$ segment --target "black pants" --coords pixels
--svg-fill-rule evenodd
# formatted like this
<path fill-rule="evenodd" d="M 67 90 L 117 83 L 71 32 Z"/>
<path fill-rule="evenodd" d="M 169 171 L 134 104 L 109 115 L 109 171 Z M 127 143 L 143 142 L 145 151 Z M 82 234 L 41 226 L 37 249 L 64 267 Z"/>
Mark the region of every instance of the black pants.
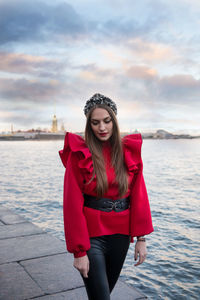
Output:
<path fill-rule="evenodd" d="M 110 300 L 110 294 L 114 287 L 117 281 L 119 276 L 129 247 L 130 241 L 130 236 L 126 235 L 118 234 L 112 235 L 105 235 L 103 236 L 90 238 L 91 247 L 87 252 L 89 260 L 89 267 L 88 278 L 82 277 L 85 285 L 89 300 Z"/>

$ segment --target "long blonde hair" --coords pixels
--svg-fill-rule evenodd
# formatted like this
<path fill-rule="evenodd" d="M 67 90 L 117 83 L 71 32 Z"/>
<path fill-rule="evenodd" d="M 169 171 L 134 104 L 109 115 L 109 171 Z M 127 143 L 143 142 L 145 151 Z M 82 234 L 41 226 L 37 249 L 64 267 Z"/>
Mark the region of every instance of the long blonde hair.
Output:
<path fill-rule="evenodd" d="M 114 168 L 116 176 L 116 182 L 118 183 L 119 197 L 121 197 L 127 192 L 128 186 L 128 181 L 126 168 L 124 162 L 123 150 L 121 140 L 119 128 L 117 120 L 113 110 L 109 107 L 103 104 L 99 104 L 92 108 L 89 112 L 87 116 L 87 120 L 85 130 L 85 139 L 86 143 L 92 153 L 92 157 L 94 169 L 93 179 L 95 174 L 97 179 L 97 186 L 96 191 L 98 196 L 101 198 L 108 189 L 108 184 L 105 167 L 104 159 L 102 151 L 102 143 L 95 135 L 92 129 L 91 124 L 91 116 L 94 109 L 98 108 L 102 108 L 106 110 L 109 114 L 112 120 L 113 124 L 113 132 L 110 138 L 111 152 L 111 163 Z"/>

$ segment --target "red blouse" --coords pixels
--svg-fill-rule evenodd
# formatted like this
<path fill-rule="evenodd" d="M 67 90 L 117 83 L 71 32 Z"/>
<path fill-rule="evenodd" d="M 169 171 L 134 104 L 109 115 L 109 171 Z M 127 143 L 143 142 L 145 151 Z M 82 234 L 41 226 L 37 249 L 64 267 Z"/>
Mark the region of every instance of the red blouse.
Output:
<path fill-rule="evenodd" d="M 130 197 L 130 208 L 121 212 L 106 212 L 90 208 L 84 206 L 84 202 L 83 193 L 89 195 L 96 196 L 95 190 L 96 186 L 96 174 L 91 182 L 90 180 L 93 174 L 93 166 L 92 155 L 83 138 L 78 135 L 70 133 L 66 133 L 63 151 L 59 151 L 60 157 L 66 169 L 64 178 L 63 209 L 65 235 L 67 250 L 75 255 L 73 257 L 80 257 L 86 255 L 86 251 L 90 249 L 90 237 L 113 234 L 117 233 L 131 235 L 131 242 L 133 242 L 133 237 L 149 234 L 153 231 L 150 208 L 145 184 L 142 171 L 143 167 L 141 155 L 141 151 L 142 139 L 141 134 L 134 134 L 126 136 L 122 139 L 124 154 L 124 158 L 129 177 L 129 187 L 127 193 L 123 197 Z M 103 150 L 108 183 L 108 190 L 103 197 L 115 200 L 119 198 L 117 185 L 114 181 L 115 177 L 115 173 L 113 168 L 110 164 L 111 158 L 111 149 L 108 143 L 104 143 Z"/>

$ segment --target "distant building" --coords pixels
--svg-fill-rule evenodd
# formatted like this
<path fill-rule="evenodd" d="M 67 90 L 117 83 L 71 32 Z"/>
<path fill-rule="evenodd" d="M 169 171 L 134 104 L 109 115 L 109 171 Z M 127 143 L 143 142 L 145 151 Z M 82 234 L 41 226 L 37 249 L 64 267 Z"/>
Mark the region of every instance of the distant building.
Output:
<path fill-rule="evenodd" d="M 174 137 L 174 135 L 164 130 L 160 129 L 159 130 L 158 129 L 154 135 L 154 138 L 161 139 L 169 139 Z"/>
<path fill-rule="evenodd" d="M 61 131 L 64 132 L 65 130 L 64 123 L 62 123 L 61 127 Z"/>
<path fill-rule="evenodd" d="M 52 122 L 52 127 L 51 131 L 55 133 L 58 132 L 57 123 L 57 119 L 55 114 L 54 114 Z"/>

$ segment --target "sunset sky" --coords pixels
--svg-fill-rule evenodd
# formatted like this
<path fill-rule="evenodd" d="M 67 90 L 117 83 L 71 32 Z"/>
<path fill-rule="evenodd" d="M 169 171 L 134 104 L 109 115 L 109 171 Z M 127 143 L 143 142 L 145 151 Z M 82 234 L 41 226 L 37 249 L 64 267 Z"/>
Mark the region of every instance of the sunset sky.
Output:
<path fill-rule="evenodd" d="M 200 0 L 142 0 L 138 1 L 128 0 L 8 0 L 0 0 L 0 131 L 8 131 L 13 123 L 14 130 L 36 128 L 50 128 L 53 115 L 56 110 L 59 126 L 63 122 L 67 131 L 83 131 L 85 124 L 83 109 L 86 101 L 95 93 L 101 93 L 111 98 L 117 103 L 119 124 L 122 131 L 129 131 L 133 130 L 146 131 L 164 129 L 173 132 L 200 133 Z"/>

